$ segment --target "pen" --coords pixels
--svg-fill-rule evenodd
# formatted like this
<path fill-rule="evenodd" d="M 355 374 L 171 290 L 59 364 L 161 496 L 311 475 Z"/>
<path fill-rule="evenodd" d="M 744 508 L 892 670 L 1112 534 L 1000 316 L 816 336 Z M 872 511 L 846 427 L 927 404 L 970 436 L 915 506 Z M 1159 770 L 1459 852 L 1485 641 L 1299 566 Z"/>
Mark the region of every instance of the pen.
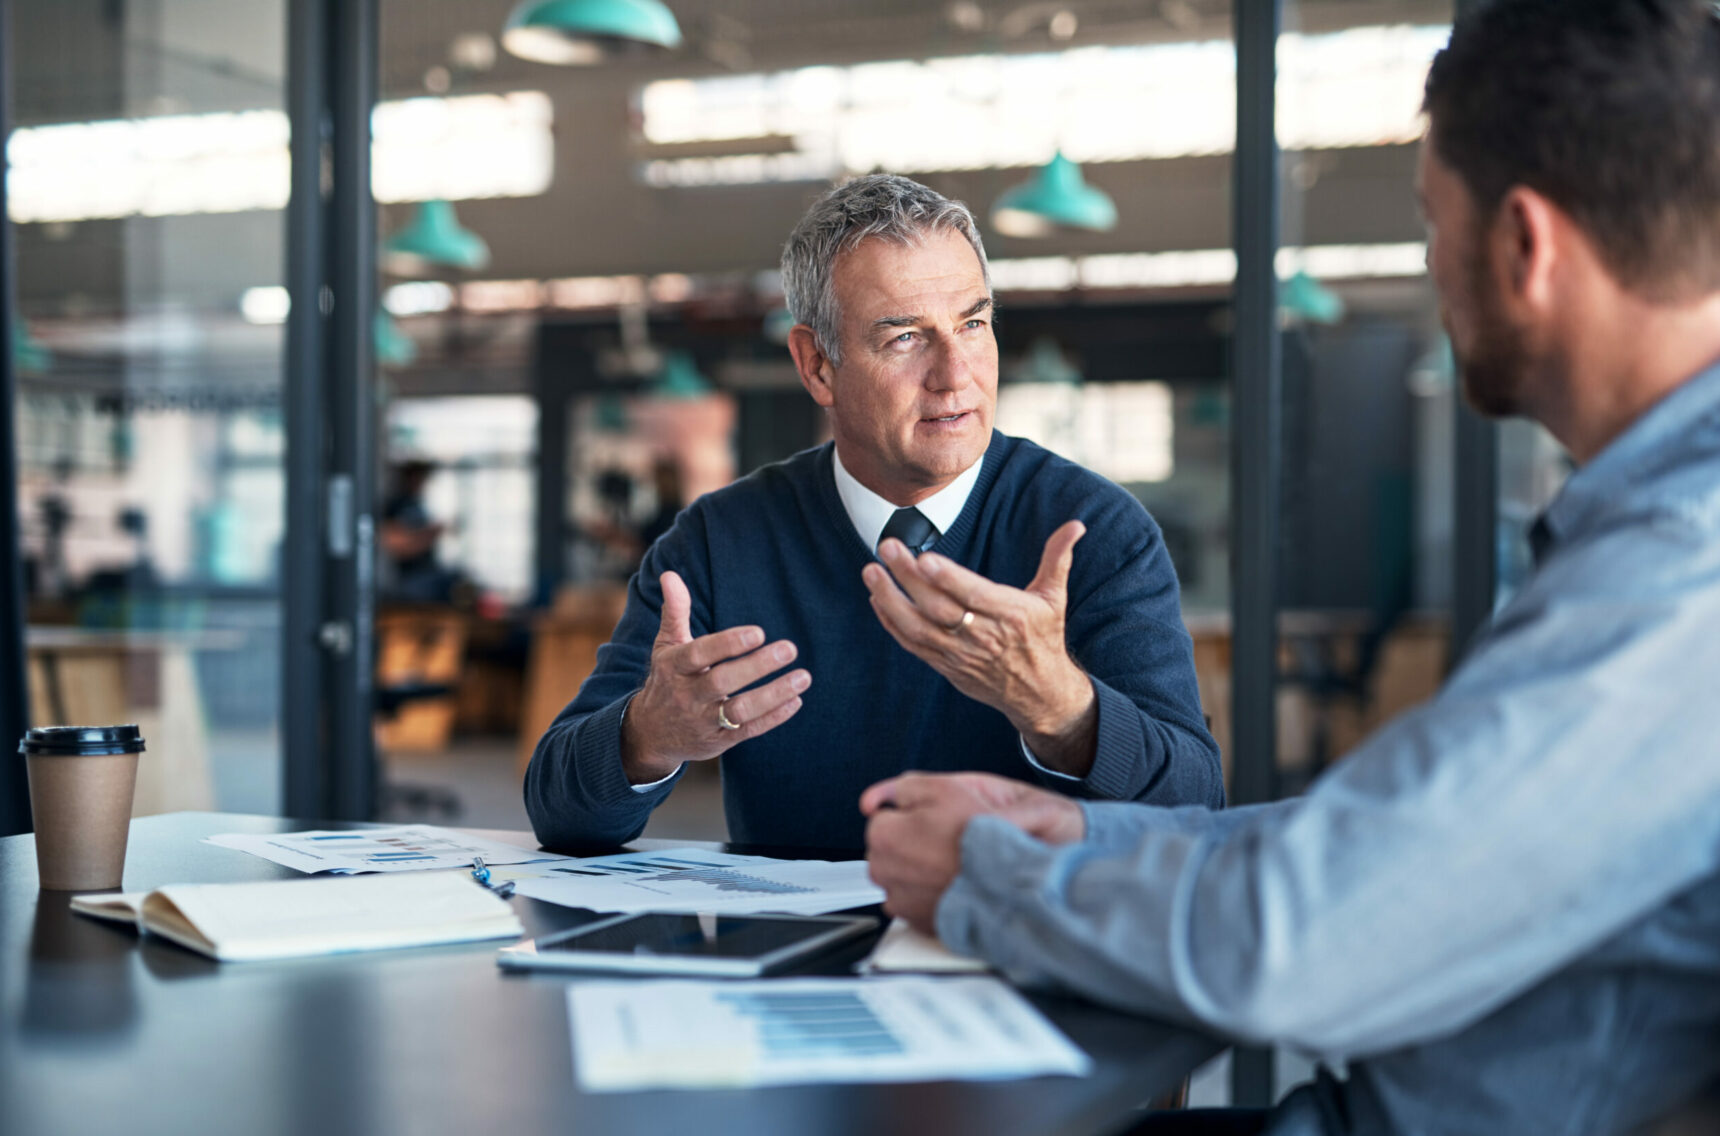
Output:
<path fill-rule="evenodd" d="M 492 884 L 490 870 L 485 864 L 481 855 L 473 855 L 471 874 L 477 883 L 496 894 L 498 898 L 507 899 L 513 894 L 517 881 L 510 880 L 497 884 Z"/>

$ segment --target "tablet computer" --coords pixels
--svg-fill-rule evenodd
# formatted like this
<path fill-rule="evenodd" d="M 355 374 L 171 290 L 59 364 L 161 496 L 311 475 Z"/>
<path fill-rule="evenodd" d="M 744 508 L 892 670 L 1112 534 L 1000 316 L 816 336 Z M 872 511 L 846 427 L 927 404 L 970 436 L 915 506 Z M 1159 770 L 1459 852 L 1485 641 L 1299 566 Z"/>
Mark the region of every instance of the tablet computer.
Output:
<path fill-rule="evenodd" d="M 753 978 L 784 967 L 876 929 L 874 918 L 846 916 L 739 915 L 678 913 L 622 914 L 500 950 L 497 963 L 507 969 L 617 972 Z"/>

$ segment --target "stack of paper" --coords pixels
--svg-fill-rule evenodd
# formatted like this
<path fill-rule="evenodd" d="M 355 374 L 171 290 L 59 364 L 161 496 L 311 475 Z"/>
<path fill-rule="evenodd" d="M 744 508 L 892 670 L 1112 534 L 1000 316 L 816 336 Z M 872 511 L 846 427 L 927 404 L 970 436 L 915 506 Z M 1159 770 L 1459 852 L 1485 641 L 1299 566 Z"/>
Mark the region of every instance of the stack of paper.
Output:
<path fill-rule="evenodd" d="M 758 913 L 820 914 L 883 902 L 883 891 L 869 880 L 865 861 L 794 861 L 707 851 L 694 848 L 677 848 L 661 852 L 631 853 L 570 861 L 549 867 L 518 883 L 519 894 L 562 905 L 608 912 L 690 911 L 729 914 Z"/>
<path fill-rule="evenodd" d="M 990 977 L 932 978 L 900 977 L 873 979 L 784 979 L 738 982 L 674 980 L 580 983 L 568 992 L 576 1078 L 584 1090 L 595 1092 L 672 1088 L 746 1087 L 806 1083 L 1003 1079 L 1052 1074 L 1085 1075 L 1091 1061 L 1009 986 Z"/>
<path fill-rule="evenodd" d="M 989 967 L 983 960 L 958 954 L 945 946 L 939 938 L 917 931 L 899 917 L 891 923 L 872 951 L 858 968 L 864 973 L 910 972 L 915 973 L 972 973 L 988 971 Z"/>

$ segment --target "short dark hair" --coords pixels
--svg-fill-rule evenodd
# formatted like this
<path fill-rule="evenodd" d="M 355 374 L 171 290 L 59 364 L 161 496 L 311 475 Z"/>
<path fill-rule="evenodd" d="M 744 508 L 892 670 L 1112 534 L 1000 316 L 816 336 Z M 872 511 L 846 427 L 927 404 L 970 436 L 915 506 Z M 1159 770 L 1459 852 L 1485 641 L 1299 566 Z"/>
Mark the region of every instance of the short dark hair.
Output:
<path fill-rule="evenodd" d="M 1457 21 L 1449 45 L 1433 59 L 1424 91 L 1430 142 L 1440 160 L 1461 177 L 1485 219 L 1513 186 L 1527 186 L 1560 206 L 1592 240 L 1603 263 L 1622 286 L 1655 300 L 1681 299 L 1720 288 L 1720 17 L 1710 0 L 1492 0 Z"/>

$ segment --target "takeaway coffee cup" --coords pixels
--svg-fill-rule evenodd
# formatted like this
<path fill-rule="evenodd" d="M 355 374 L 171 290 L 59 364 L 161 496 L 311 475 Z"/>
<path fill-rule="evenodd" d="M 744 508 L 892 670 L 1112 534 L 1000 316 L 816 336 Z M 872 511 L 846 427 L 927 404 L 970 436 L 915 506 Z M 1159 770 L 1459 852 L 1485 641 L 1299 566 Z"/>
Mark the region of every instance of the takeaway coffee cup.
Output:
<path fill-rule="evenodd" d="M 121 887 L 139 752 L 144 751 L 144 742 L 137 725 L 98 726 L 58 726 L 30 729 L 18 746 L 27 763 L 41 888 L 47 890 L 97 890 Z"/>

